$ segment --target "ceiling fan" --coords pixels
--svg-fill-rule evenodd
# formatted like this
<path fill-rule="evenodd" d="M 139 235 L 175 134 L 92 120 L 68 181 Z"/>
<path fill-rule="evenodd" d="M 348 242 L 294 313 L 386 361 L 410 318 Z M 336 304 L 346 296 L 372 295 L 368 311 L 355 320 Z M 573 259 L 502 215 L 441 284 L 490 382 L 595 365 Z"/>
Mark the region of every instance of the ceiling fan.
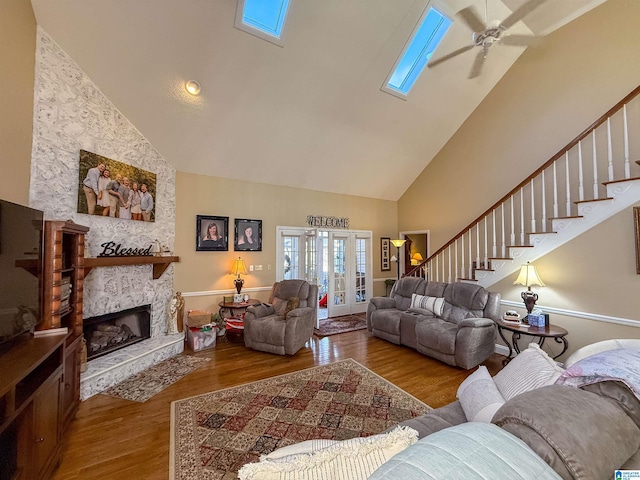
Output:
<path fill-rule="evenodd" d="M 472 44 L 465 46 L 428 63 L 427 67 L 433 67 L 456 56 L 479 46 L 481 50 L 476 56 L 468 77 L 470 79 L 477 77 L 481 72 L 490 47 L 496 42 L 511 46 L 530 46 L 543 37 L 531 35 L 503 35 L 505 31 L 547 0 L 530 0 L 515 10 L 504 20 L 493 25 L 486 24 L 486 0 L 485 1 L 485 23 L 481 20 L 473 7 L 466 7 L 455 14 L 473 31 Z"/>

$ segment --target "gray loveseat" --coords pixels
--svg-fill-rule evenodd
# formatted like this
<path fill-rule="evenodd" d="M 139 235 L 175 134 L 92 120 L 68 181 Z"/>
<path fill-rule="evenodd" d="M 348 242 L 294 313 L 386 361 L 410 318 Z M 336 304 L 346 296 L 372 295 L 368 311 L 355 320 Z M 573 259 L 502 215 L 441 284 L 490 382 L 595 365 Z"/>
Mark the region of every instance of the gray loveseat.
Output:
<path fill-rule="evenodd" d="M 367 328 L 373 335 L 396 344 L 405 345 L 448 364 L 468 369 L 475 367 L 485 360 L 494 352 L 496 337 L 495 320 L 499 319 L 500 294 L 488 291 L 480 286 L 459 282 L 451 284 L 426 280 L 414 277 L 404 277 L 395 284 L 389 297 L 372 297 L 367 312 Z M 444 308 L 439 316 L 411 309 L 412 294 L 433 297 L 444 298 Z"/>

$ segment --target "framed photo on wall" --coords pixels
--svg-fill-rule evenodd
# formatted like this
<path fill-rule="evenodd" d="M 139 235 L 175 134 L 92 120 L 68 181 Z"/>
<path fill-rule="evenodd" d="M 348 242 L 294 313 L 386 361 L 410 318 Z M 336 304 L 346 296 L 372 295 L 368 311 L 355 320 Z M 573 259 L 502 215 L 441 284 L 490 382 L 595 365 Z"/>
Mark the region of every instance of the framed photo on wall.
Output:
<path fill-rule="evenodd" d="M 235 219 L 235 228 L 234 251 L 262 251 L 262 220 L 242 219 Z"/>
<path fill-rule="evenodd" d="M 229 217 L 213 216 L 197 215 L 196 224 L 196 251 L 228 251 L 228 225 Z"/>
<path fill-rule="evenodd" d="M 390 261 L 390 237 L 381 237 L 381 271 L 387 271 L 391 270 Z"/>

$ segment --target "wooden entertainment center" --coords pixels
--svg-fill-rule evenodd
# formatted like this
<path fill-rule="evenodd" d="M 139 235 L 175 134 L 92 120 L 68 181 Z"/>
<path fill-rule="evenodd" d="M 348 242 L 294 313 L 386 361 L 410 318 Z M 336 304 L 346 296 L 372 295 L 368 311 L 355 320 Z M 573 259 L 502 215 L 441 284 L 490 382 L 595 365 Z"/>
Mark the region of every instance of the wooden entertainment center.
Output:
<path fill-rule="evenodd" d="M 58 464 L 64 432 L 80 405 L 80 365 L 82 346 L 82 312 L 84 269 L 84 237 L 90 228 L 68 221 L 46 221 L 44 234 L 42 284 L 43 292 L 42 321 L 36 329 L 43 331 L 66 327 L 68 332 L 36 337 L 28 333 L 18 337 L 0 357 L 0 480 L 28 480 L 49 478 Z"/>

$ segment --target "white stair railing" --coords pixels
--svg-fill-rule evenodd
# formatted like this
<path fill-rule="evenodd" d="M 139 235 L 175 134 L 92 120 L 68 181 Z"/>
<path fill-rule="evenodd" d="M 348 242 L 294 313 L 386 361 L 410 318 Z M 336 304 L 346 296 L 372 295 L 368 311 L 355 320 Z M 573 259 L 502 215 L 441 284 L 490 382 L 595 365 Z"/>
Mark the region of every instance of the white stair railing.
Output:
<path fill-rule="evenodd" d="M 606 189 L 600 187 L 600 178 L 607 178 L 609 182 L 631 179 L 630 156 L 640 157 L 640 142 L 630 142 L 630 138 L 640 138 L 640 85 L 632 92 L 531 175 L 441 248 L 418 266 L 411 270 L 407 275 L 426 276 L 435 281 L 452 282 L 462 279 L 473 281 L 476 269 L 491 270 L 492 260 L 512 258 L 514 249 L 532 247 L 528 241 L 529 233 L 553 233 L 551 220 L 559 217 L 559 199 L 565 198 L 564 219 L 579 216 L 577 203 L 606 198 Z M 591 195 L 585 192 L 585 178 L 593 185 Z M 547 204 L 553 205 L 553 217 L 547 217 Z M 583 148 L 583 140 L 591 141 L 591 148 Z M 553 188 L 547 188 L 547 175 L 552 180 Z M 577 202 L 573 203 L 572 198 L 579 198 Z"/>

